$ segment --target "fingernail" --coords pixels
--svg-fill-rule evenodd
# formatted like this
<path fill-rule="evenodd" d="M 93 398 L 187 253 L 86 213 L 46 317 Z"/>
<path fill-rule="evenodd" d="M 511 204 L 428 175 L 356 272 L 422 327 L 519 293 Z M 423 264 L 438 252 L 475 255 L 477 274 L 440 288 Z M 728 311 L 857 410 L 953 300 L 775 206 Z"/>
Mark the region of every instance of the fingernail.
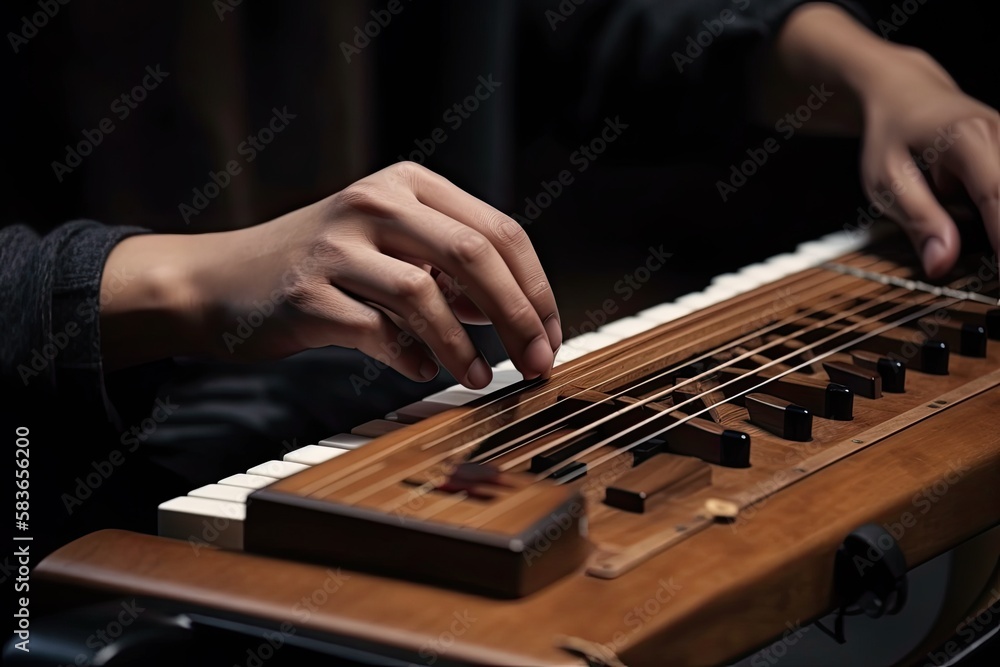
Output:
<path fill-rule="evenodd" d="M 551 368 L 553 360 L 553 354 L 549 342 L 546 338 L 540 336 L 533 340 L 525 350 L 523 359 L 525 378 L 531 379 L 549 371 Z M 527 374 L 532 373 L 531 377 Z"/>
<path fill-rule="evenodd" d="M 464 384 L 473 388 L 478 389 L 485 387 L 492 381 L 492 373 L 488 365 L 480 355 L 471 365 L 465 377 Z"/>
<path fill-rule="evenodd" d="M 426 359 L 420 364 L 419 373 L 423 380 L 428 381 L 434 379 L 437 375 L 439 371 L 438 365 L 432 359 Z"/>
<path fill-rule="evenodd" d="M 552 352 L 556 352 L 561 345 L 562 341 L 561 323 L 557 315 L 553 313 L 544 320 L 544 327 L 548 337 Z"/>
<path fill-rule="evenodd" d="M 922 259 L 925 270 L 930 276 L 936 276 L 941 272 L 940 268 L 947 259 L 947 250 L 943 242 L 937 237 L 932 237 L 925 241 L 922 253 Z"/>

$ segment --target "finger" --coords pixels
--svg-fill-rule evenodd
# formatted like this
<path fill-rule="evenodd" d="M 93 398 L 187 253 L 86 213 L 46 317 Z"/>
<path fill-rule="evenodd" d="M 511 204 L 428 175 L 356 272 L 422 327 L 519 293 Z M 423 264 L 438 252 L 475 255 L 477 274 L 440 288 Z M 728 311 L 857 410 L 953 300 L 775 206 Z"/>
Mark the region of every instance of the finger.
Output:
<path fill-rule="evenodd" d="M 466 324 L 487 325 L 491 322 L 479 309 L 455 284 L 451 277 L 431 265 L 416 258 L 404 257 L 398 257 L 400 259 L 420 268 L 434 278 L 459 321 Z"/>
<path fill-rule="evenodd" d="M 467 324 L 482 325 L 490 324 L 489 319 L 461 289 L 450 276 L 445 273 L 435 270 L 432 274 L 450 306 L 459 321 Z"/>
<path fill-rule="evenodd" d="M 947 273 L 956 262 L 961 247 L 957 227 L 933 195 L 927 183 L 912 159 L 908 154 L 901 152 L 891 157 L 883 181 L 890 185 L 879 194 L 869 193 L 873 202 L 891 198 L 886 212 L 903 227 L 921 258 L 925 272 L 932 278 L 940 277 Z"/>
<path fill-rule="evenodd" d="M 528 236 L 517 222 L 508 216 L 456 186 L 443 177 L 429 170 L 420 169 L 416 181 L 414 191 L 420 202 L 476 230 L 490 240 L 510 269 L 512 274 L 543 323 L 553 351 L 557 350 L 563 341 L 556 299 Z"/>
<path fill-rule="evenodd" d="M 358 301 L 327 283 L 321 283 L 293 300 L 299 311 L 311 317 L 313 321 L 305 325 L 303 335 L 309 347 L 335 345 L 356 349 L 413 380 L 429 381 L 439 373 L 437 364 L 421 344 L 405 344 L 410 336 L 399 328 L 387 315 L 376 308 Z"/>
<path fill-rule="evenodd" d="M 358 252 L 339 266 L 333 279 L 338 287 L 391 311 L 403 319 L 411 331 L 431 349 L 443 365 L 466 386 L 477 389 L 487 386 L 492 379 L 492 371 L 453 312 L 435 280 L 429 273 L 414 265 L 382 254 L 372 249 Z M 402 341 L 408 345 L 413 341 Z"/>
<path fill-rule="evenodd" d="M 954 175 L 961 181 L 982 217 L 992 247 L 995 252 L 1000 252 L 1000 137 L 991 138 L 987 137 L 985 141 L 961 141 L 956 143 L 949 152 L 945 153 L 945 162 Z"/>
<path fill-rule="evenodd" d="M 957 223 L 976 220 L 979 216 L 978 212 L 967 195 L 965 186 L 959 178 L 951 171 L 951 166 L 946 166 L 943 159 L 935 162 L 928 171 L 929 175 L 926 179 L 934 195 L 951 219 Z"/>
<path fill-rule="evenodd" d="M 450 275 L 455 286 L 468 295 L 493 324 L 516 367 L 528 379 L 549 373 L 554 359 L 548 335 L 536 310 L 498 251 L 486 237 L 470 227 L 418 202 L 414 201 L 396 214 L 396 220 L 380 226 L 378 245 L 386 254 L 417 256 Z"/>

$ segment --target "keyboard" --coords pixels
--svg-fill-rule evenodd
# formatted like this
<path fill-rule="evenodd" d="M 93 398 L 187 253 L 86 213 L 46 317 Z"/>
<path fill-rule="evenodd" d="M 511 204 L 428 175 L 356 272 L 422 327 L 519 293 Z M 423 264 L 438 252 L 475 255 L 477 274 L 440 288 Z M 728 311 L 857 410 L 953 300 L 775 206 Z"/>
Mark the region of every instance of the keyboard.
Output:
<path fill-rule="evenodd" d="M 160 536 L 189 541 L 194 546 L 212 546 L 242 551 L 247 499 L 255 490 L 366 445 L 378 436 L 475 400 L 520 381 L 522 376 L 507 359 L 493 367 L 493 380 L 488 386 L 477 390 L 455 385 L 388 413 L 385 417 L 358 425 L 349 433 L 341 433 L 288 452 L 279 460 L 269 460 L 160 504 L 158 508 L 158 532 Z M 838 232 L 799 245 L 794 252 L 780 254 L 732 273 L 716 276 L 705 290 L 683 296 L 671 302 L 658 305 L 565 341 L 555 356 L 555 366 L 561 365 L 669 322 L 801 271 L 824 263 L 868 245 L 879 232 L 878 228 L 867 232 Z"/>

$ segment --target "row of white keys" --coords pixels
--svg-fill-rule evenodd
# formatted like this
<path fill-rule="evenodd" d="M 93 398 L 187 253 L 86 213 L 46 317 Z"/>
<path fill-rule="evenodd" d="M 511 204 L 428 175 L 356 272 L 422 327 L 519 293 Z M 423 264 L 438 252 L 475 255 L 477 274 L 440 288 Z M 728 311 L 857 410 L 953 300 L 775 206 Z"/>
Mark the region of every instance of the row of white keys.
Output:
<path fill-rule="evenodd" d="M 470 389 L 460 385 L 454 385 L 424 398 L 422 402 L 436 402 L 452 406 L 463 405 L 498 390 L 509 386 L 521 380 L 522 376 L 513 368 L 498 368 L 493 368 L 493 377 L 489 385 L 481 389 Z"/>
<path fill-rule="evenodd" d="M 859 249 L 870 242 L 871 235 L 862 233 L 837 232 L 800 245 L 794 252 L 777 255 L 763 262 L 749 265 L 738 271 L 715 277 L 705 290 L 680 297 L 673 302 L 661 304 L 639 312 L 634 316 L 617 320 L 589 333 L 567 340 L 556 355 L 556 366 L 625 339 L 642 334 L 659 325 L 679 319 L 685 316 L 825 262 L 844 254 Z"/>
<path fill-rule="evenodd" d="M 348 450 L 355 449 L 366 444 L 372 440 L 372 438 L 350 434 L 338 434 L 322 440 L 317 444 L 329 447 Z"/>
<path fill-rule="evenodd" d="M 158 509 L 158 535 L 189 541 L 194 546 L 210 545 L 230 549 L 243 549 L 243 530 L 246 514 L 246 505 L 252 493 L 278 480 L 332 459 L 364 445 L 373 439 L 351 434 L 339 434 L 323 440 L 318 444 L 305 446 L 289 452 L 280 460 L 271 460 L 250 468 L 247 472 L 231 475 L 214 484 L 206 485 L 192 491 L 187 495 L 161 503 Z"/>
<path fill-rule="evenodd" d="M 576 337 L 565 342 L 564 346 L 585 352 L 590 352 L 599 350 L 614 344 L 623 339 L 620 336 L 604 333 L 600 331 L 588 332 Z"/>
<path fill-rule="evenodd" d="M 201 487 L 182 497 L 165 502 L 159 506 L 159 535 L 194 541 L 207 541 L 224 548 L 237 549 L 242 547 L 246 502 L 252 492 L 276 481 L 330 460 L 370 442 L 374 438 L 351 433 L 331 436 L 314 445 L 308 445 L 287 453 L 282 460 L 271 460 L 250 468 L 247 472 L 229 476 L 218 483 Z M 521 380 L 520 374 L 513 370 L 497 370 L 489 386 L 480 390 L 469 390 L 456 386 L 388 414 L 384 420 L 373 420 L 355 427 L 354 432 L 382 434 L 475 399 Z"/>
<path fill-rule="evenodd" d="M 213 544 L 229 548 L 241 548 L 246 499 L 252 492 L 282 478 L 326 461 L 371 442 L 372 438 L 353 434 L 340 434 L 286 454 L 283 461 L 268 461 L 243 473 L 229 476 L 218 483 L 194 490 L 187 496 L 168 501 L 160 506 L 160 534 L 181 539 L 194 539 L 206 532 L 219 534 Z M 801 245 L 795 252 L 782 254 L 733 272 L 715 277 L 706 290 L 684 296 L 673 302 L 658 305 L 564 342 L 556 354 L 555 363 L 560 365 L 728 299 L 863 247 L 870 239 L 864 234 L 837 233 Z M 369 433 L 383 433 L 468 403 L 521 380 L 511 361 L 506 359 L 493 369 L 494 378 L 487 388 L 474 390 L 455 385 L 388 414 L 385 420 L 373 420 L 354 429 Z"/>

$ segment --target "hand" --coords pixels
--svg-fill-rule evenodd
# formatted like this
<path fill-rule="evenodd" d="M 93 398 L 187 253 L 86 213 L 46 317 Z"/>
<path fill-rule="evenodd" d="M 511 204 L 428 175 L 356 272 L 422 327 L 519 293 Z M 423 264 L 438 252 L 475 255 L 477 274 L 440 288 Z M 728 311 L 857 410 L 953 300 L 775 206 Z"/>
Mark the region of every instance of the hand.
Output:
<path fill-rule="evenodd" d="M 115 355 L 115 344 L 134 337 L 137 312 L 165 312 L 178 347 L 223 358 L 260 359 L 286 356 L 305 349 L 334 345 L 358 349 L 414 380 L 430 380 L 439 371 L 435 358 L 467 387 L 480 388 L 491 382 L 491 370 L 460 324 L 493 322 L 517 369 L 528 379 L 549 373 L 562 337 L 556 304 L 543 270 L 526 234 L 516 222 L 427 169 L 411 163 L 398 163 L 361 180 L 333 196 L 259 226 L 231 232 L 186 236 L 139 236 L 124 240 L 109 256 L 106 275 L 122 268 L 142 277 L 101 310 L 105 354 Z M 163 354 L 163 334 L 157 347 Z"/>
<path fill-rule="evenodd" d="M 930 188 L 931 183 L 942 198 L 967 193 L 981 214 L 994 251 L 1000 250 L 1000 118 L 997 111 L 962 93 L 950 76 L 927 53 L 880 39 L 839 6 L 821 2 L 804 3 L 789 14 L 775 41 L 762 73 L 761 112 L 767 118 L 788 107 L 805 86 L 824 84 L 834 90 L 833 103 L 821 107 L 805 129 L 862 135 L 861 182 L 870 200 L 884 206 L 887 215 L 903 227 L 920 255 L 925 271 L 932 277 L 940 277 L 953 267 L 960 251 L 958 229 Z M 913 155 L 928 167 L 929 184 Z"/>
<path fill-rule="evenodd" d="M 946 72 L 926 53 L 894 46 L 865 83 L 860 94 L 864 123 L 861 165 L 863 185 L 871 201 L 883 201 L 888 215 L 902 226 L 920 255 L 926 273 L 932 277 L 941 277 L 953 267 L 961 251 L 957 227 L 929 186 L 928 179 L 942 199 L 967 193 L 981 214 L 994 251 L 1000 249 L 1000 113 L 964 94 Z"/>

